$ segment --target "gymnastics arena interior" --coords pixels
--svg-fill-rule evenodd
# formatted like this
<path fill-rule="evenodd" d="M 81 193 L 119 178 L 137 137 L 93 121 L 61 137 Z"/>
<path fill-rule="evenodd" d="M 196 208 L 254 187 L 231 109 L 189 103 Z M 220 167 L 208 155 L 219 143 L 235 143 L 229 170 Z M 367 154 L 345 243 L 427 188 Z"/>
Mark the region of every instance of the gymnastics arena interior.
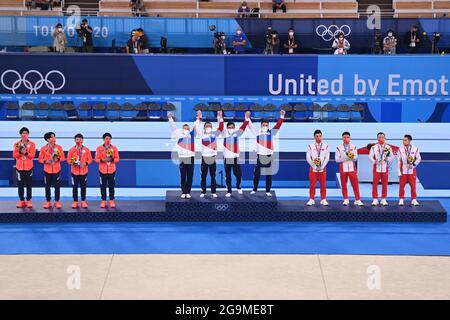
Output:
<path fill-rule="evenodd" d="M 450 299 L 450 224 L 447 217 L 450 206 L 450 58 L 447 54 L 450 43 L 450 1 L 382 0 L 372 3 L 352 0 L 286 1 L 287 12 L 272 12 L 272 1 L 248 2 L 257 9 L 254 16 L 238 16 L 239 1 L 147 0 L 141 14 L 131 11 L 128 0 L 62 1 L 51 10 L 41 10 L 21 0 L 6 0 L 0 4 L 0 299 L 80 299 L 233 300 Z M 216 175 L 217 197 L 212 197 L 208 173 L 206 196 L 201 198 L 202 138 L 192 136 L 194 157 L 191 199 L 180 190 L 179 138 L 170 129 L 175 125 L 179 131 L 186 124 L 203 132 L 206 121 L 216 130 L 221 122 L 245 128 L 239 139 L 243 194 L 235 191 L 235 175 L 231 175 L 233 192 L 228 198 L 223 135 L 217 137 Z M 49 142 L 43 136 L 53 132 L 66 157 L 76 134 L 81 133 L 93 159 L 87 175 L 87 208 L 73 208 L 73 165 L 62 160 L 59 178 L 62 208 L 45 208 L 47 177 L 39 157 Z M 115 174 L 115 207 L 101 208 L 100 171 L 96 149 L 103 144 L 104 133 L 109 133 L 120 155 Z M 36 146 L 31 179 L 33 208 L 17 208 L 20 160 L 28 155 L 12 156 L 21 139 L 21 128 L 26 128 Z M 363 207 L 354 204 L 354 189 L 348 185 L 350 204 L 343 206 L 341 168 L 335 157 L 345 131 L 349 133 L 359 156 L 354 163 Z M 318 184 L 315 204 L 309 207 L 311 167 L 308 150 L 313 143 L 318 129 L 330 153 L 325 173 L 328 205 L 321 205 Z M 393 158 L 387 163 L 387 206 L 372 204 L 373 167 L 370 150 L 383 132 Z M 418 206 L 411 205 L 411 189 L 407 184 L 404 206 L 399 205 L 399 166 L 405 135 L 410 135 L 422 158 L 414 169 Z M 268 196 L 264 189 L 265 174 L 261 176 L 258 191 L 253 195 L 255 167 L 259 164 L 259 130 L 264 120 L 272 131 L 272 187 Z M 370 3 L 381 9 L 379 29 L 383 35 L 391 29 L 397 38 L 397 54 L 374 53 L 374 28 L 369 28 L 370 12 L 365 10 Z M 265 54 L 268 26 L 278 31 L 282 44 L 290 27 L 294 29 L 299 45 L 294 54 L 287 54 L 281 44 L 278 54 Z M 149 53 L 126 54 L 124 47 L 139 27 L 148 37 Z M 83 52 L 79 24 L 85 18 L 93 28 L 91 52 Z M 65 52 L 53 52 L 55 27 L 60 23 L 67 37 Z M 347 54 L 333 54 L 332 41 L 342 32 L 351 45 Z M 421 42 L 413 51 L 404 40 L 412 25 L 418 26 Z M 246 38 L 244 54 L 233 54 L 233 36 L 238 28 Z M 212 54 L 217 32 L 226 34 L 227 54 Z M 249 128 L 248 111 L 255 133 Z M 202 125 L 195 127 L 200 112 Z M 73 6 L 82 10 L 75 16 Z"/>

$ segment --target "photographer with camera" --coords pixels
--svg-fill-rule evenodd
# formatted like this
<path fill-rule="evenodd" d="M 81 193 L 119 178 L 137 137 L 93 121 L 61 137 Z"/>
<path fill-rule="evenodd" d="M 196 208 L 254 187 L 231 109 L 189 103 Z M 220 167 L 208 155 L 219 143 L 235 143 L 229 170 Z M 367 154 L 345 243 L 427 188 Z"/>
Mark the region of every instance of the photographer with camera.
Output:
<path fill-rule="evenodd" d="M 83 19 L 81 24 L 77 28 L 77 32 L 82 41 L 82 48 L 81 52 L 83 52 L 92 53 L 93 51 L 93 36 L 92 38 L 93 31 L 92 27 L 89 24 L 87 19 Z"/>
<path fill-rule="evenodd" d="M 275 30 L 273 30 L 271 26 L 269 26 L 266 33 L 266 46 L 264 50 L 264 54 L 277 54 L 279 53 L 279 49 L 280 41 L 278 36 L 278 32 Z"/>
<path fill-rule="evenodd" d="M 127 43 L 126 48 L 126 53 L 129 54 L 139 54 L 141 53 L 141 49 L 140 44 L 141 46 L 140 39 L 140 32 L 136 30 L 133 30 L 130 38 Z"/>
<path fill-rule="evenodd" d="M 226 40 L 226 36 L 224 32 L 215 32 L 214 37 L 214 53 L 217 54 L 227 54 L 227 47 Z"/>
<path fill-rule="evenodd" d="M 235 54 L 244 54 L 245 52 L 245 47 L 247 39 L 246 38 L 243 34 L 241 28 L 237 28 L 236 30 L 236 34 L 234 35 L 232 44 L 233 44 Z"/>

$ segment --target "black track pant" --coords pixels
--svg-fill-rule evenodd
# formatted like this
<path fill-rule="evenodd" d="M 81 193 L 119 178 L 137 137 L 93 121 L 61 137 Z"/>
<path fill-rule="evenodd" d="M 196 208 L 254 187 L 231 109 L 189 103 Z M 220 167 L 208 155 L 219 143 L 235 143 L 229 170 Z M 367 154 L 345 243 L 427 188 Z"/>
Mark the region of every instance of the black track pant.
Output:
<path fill-rule="evenodd" d="M 78 187 L 80 187 L 81 193 L 81 201 L 85 201 L 86 199 L 87 179 L 87 174 L 85 175 L 76 175 L 72 174 L 72 185 L 73 201 L 78 201 Z"/>
<path fill-rule="evenodd" d="M 190 194 L 192 186 L 193 181 L 194 165 L 194 157 L 191 157 L 187 158 L 180 158 L 179 161 L 180 179 L 180 183 L 182 191 L 182 194 Z"/>
<path fill-rule="evenodd" d="M 233 170 L 233 173 L 236 178 L 236 188 L 241 190 L 242 172 L 241 166 L 239 162 L 239 158 L 225 158 L 224 161 L 225 172 L 226 176 L 226 180 L 227 192 L 230 193 L 232 192 L 232 178 L 231 173 Z"/>
<path fill-rule="evenodd" d="M 54 187 L 55 197 L 54 196 L 55 201 L 59 201 L 60 199 L 60 183 L 61 185 L 60 176 L 60 172 L 52 174 L 46 173 L 44 173 L 45 192 L 46 200 L 49 201 L 51 200 L 51 187 Z"/>
<path fill-rule="evenodd" d="M 206 193 L 207 185 L 206 180 L 208 172 L 208 170 L 210 175 L 211 181 L 211 191 L 213 194 L 216 193 L 216 186 L 217 188 L 216 179 L 216 171 L 217 167 L 216 162 L 216 157 L 214 156 L 212 157 L 202 157 L 201 170 L 201 185 L 202 193 Z"/>
<path fill-rule="evenodd" d="M 267 172 L 270 170 L 272 163 L 272 156 L 270 155 L 267 156 L 257 155 L 257 163 L 254 170 L 253 187 L 253 191 L 257 191 L 261 174 L 261 168 L 265 168 L 266 173 L 265 186 L 266 192 L 270 192 L 272 184 L 272 176 L 270 172 Z"/>
<path fill-rule="evenodd" d="M 101 199 L 104 201 L 108 200 L 107 199 L 107 186 L 109 189 L 109 199 L 114 201 L 115 197 L 115 171 L 114 173 L 108 174 L 104 174 L 100 173 L 100 181 Z"/>
<path fill-rule="evenodd" d="M 18 185 L 18 195 L 20 200 L 23 201 L 25 200 L 25 187 L 26 189 L 26 200 L 29 201 L 32 199 L 32 179 L 33 171 L 31 170 L 16 170 Z"/>

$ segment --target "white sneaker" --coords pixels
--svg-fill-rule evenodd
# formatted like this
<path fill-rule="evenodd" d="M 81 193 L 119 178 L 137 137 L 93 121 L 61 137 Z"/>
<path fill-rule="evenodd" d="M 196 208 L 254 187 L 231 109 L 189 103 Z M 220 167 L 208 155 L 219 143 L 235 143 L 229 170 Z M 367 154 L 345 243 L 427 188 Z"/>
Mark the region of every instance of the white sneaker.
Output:
<path fill-rule="evenodd" d="M 271 197 L 272 197 L 272 194 L 270 192 L 266 192 L 266 196 Z"/>
<path fill-rule="evenodd" d="M 189 199 L 191 198 L 191 195 L 190 194 L 186 194 L 186 198 Z"/>
<path fill-rule="evenodd" d="M 257 192 L 252 190 L 250 193 L 251 195 L 252 193 L 252 195 L 256 193 Z"/>
<path fill-rule="evenodd" d="M 414 198 L 411 202 L 412 205 L 415 206 L 419 206 L 419 202 L 415 199 Z"/>
<path fill-rule="evenodd" d="M 185 199 L 183 198 L 186 198 L 186 196 L 187 195 L 183 194 L 182 193 L 181 198 Z"/>
<path fill-rule="evenodd" d="M 326 199 L 324 199 L 320 201 L 320 204 L 326 206 L 330 205 L 329 204 Z"/>
<path fill-rule="evenodd" d="M 388 201 L 387 203 L 386 199 L 382 199 L 381 201 L 381 205 L 386 206 L 388 206 Z"/>
<path fill-rule="evenodd" d="M 243 194 L 243 190 L 241 189 L 237 189 L 238 194 Z"/>
<path fill-rule="evenodd" d="M 218 196 L 216 193 L 212 193 L 212 197 L 215 198 L 219 197 Z"/>
<path fill-rule="evenodd" d="M 378 199 L 373 199 L 371 206 L 372 205 L 373 206 L 377 206 L 379 203 Z"/>
<path fill-rule="evenodd" d="M 231 193 L 227 193 L 226 196 L 227 198 L 231 197 Z"/>
<path fill-rule="evenodd" d="M 341 203 L 345 206 L 348 206 L 350 202 L 349 201 L 348 199 L 344 199 L 343 203 Z"/>
<path fill-rule="evenodd" d="M 200 195 L 200 199 L 201 198 L 205 197 L 205 193 L 201 193 Z"/>
<path fill-rule="evenodd" d="M 310 199 L 307 203 L 306 205 L 309 206 L 313 206 L 315 204 L 315 200 L 314 199 Z"/>
<path fill-rule="evenodd" d="M 404 206 L 404 199 L 400 199 L 398 205 L 400 206 Z"/>
<path fill-rule="evenodd" d="M 354 205 L 357 206 L 363 207 L 364 205 L 364 203 L 360 200 L 355 200 Z"/>

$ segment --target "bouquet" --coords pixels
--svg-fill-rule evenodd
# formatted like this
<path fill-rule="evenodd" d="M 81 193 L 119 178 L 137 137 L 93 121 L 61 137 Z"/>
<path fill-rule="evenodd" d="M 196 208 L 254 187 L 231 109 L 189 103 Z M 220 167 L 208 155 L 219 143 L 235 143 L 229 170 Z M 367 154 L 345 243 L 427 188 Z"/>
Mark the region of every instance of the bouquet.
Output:
<path fill-rule="evenodd" d="M 70 164 L 74 166 L 79 166 L 80 164 L 80 160 L 76 157 L 72 157 L 70 160 Z"/>
<path fill-rule="evenodd" d="M 320 168 L 321 164 L 321 162 L 320 158 L 315 158 L 313 161 L 313 162 L 316 166 L 316 167 Z"/>
<path fill-rule="evenodd" d="M 106 162 L 108 163 L 112 162 L 113 158 L 113 155 L 114 153 L 112 149 L 107 149 L 106 152 Z"/>
<path fill-rule="evenodd" d="M 387 147 L 384 147 L 383 152 L 385 156 L 385 157 L 389 157 L 391 152 L 391 148 L 389 146 L 385 146 Z"/>
<path fill-rule="evenodd" d="M 413 165 L 416 159 L 414 156 L 408 156 L 407 160 L 407 164 L 411 166 Z"/>
<path fill-rule="evenodd" d="M 23 149 L 24 151 L 25 145 L 20 141 L 19 141 L 15 144 L 15 148 L 19 151 L 17 152 L 22 153 Z"/>
<path fill-rule="evenodd" d="M 346 155 L 349 160 L 350 160 L 354 159 L 355 155 L 352 151 L 348 151 L 347 153 L 346 151 Z"/>
<path fill-rule="evenodd" d="M 55 147 L 54 152 L 52 156 L 52 158 L 59 160 L 61 156 L 61 153 L 59 149 L 56 148 Z"/>

